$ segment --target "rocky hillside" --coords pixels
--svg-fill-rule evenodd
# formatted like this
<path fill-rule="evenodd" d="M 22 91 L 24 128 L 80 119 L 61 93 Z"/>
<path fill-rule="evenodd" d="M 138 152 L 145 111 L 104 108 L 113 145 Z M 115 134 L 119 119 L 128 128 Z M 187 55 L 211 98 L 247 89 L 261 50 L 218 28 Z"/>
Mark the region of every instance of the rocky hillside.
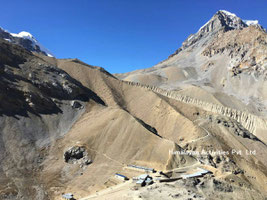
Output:
<path fill-rule="evenodd" d="M 267 112 L 266 108 L 267 104 L 266 84 L 267 76 L 267 60 L 266 56 L 267 48 L 267 33 L 256 21 L 242 20 L 234 14 L 224 11 L 218 11 L 205 25 L 201 27 L 197 33 L 190 35 L 179 49 L 166 60 L 151 68 L 117 75 L 121 79 L 150 85 L 154 85 L 169 90 L 183 90 L 183 93 L 191 94 L 192 86 L 198 88 L 198 92 L 194 92 L 197 98 L 204 98 L 200 93 L 208 92 L 215 99 L 224 105 L 240 109 L 245 109 L 255 114 L 263 117 L 267 117 Z M 234 102 L 239 102 L 243 108 L 239 108 Z"/>
<path fill-rule="evenodd" d="M 52 141 L 66 133 L 77 119 L 84 111 L 84 103 L 93 101 L 96 104 L 105 105 L 105 103 L 92 91 L 84 86 L 79 82 L 71 77 L 64 71 L 34 55 L 20 46 L 12 44 L 10 42 L 0 39 L 0 116 L 1 138 L 0 142 L 1 192 L 3 187 L 7 189 L 7 199 L 12 198 L 24 199 L 32 195 L 32 190 L 36 190 L 36 199 L 44 199 L 44 195 L 42 187 L 34 177 L 36 172 L 40 167 L 43 157 L 41 150 L 44 146 L 50 145 Z M 1 194 L 1 199 L 6 199 Z"/>
<path fill-rule="evenodd" d="M 86 181 L 93 186 L 96 182 L 100 187 L 109 176 L 122 167 L 120 163 L 134 163 L 143 162 L 159 168 L 166 169 L 169 164 L 176 166 L 181 165 L 180 161 L 169 161 L 170 157 L 168 153 L 169 149 L 180 149 L 174 142 L 161 139 L 156 129 L 147 124 L 145 119 L 141 119 L 136 113 L 142 114 L 141 110 L 136 112 L 133 105 L 127 107 L 128 97 L 123 91 L 134 95 L 136 91 L 130 92 L 129 90 L 137 90 L 116 79 L 102 68 L 91 66 L 76 59 L 57 60 L 41 55 L 37 56 L 19 46 L 4 40 L 0 40 L 0 60 L 1 74 L 0 110 L 1 144 L 0 148 L 1 154 L 0 164 L 1 178 L 0 195 L 1 199 L 53 199 L 67 188 L 72 186 L 73 180 L 80 181 L 73 190 L 80 191 L 79 187 L 83 188 L 82 182 Z M 87 150 L 79 156 L 74 153 L 66 153 L 69 148 L 77 149 L 77 145 Z M 194 163 L 196 159 L 185 156 L 183 164 Z M 151 96 L 153 102 L 157 99 L 156 95 L 140 90 L 145 95 Z M 68 161 L 78 159 L 84 155 L 88 158 L 82 162 Z M 106 168 L 106 164 L 111 160 L 116 160 Z M 80 173 L 90 173 L 90 176 L 81 176 Z M 157 150 L 158 145 L 162 147 L 161 151 Z M 136 96 L 136 101 L 143 101 Z M 108 154 L 107 159 L 101 155 Z M 78 163 L 85 165 L 82 169 Z M 86 189 L 88 195 L 91 189 Z M 154 153 L 148 155 L 149 150 Z M 93 182 L 98 176 L 99 180 Z M 124 149 L 123 156 L 120 152 Z M 68 137 L 64 135 L 69 132 Z M 73 126 L 78 120 L 78 124 Z"/>

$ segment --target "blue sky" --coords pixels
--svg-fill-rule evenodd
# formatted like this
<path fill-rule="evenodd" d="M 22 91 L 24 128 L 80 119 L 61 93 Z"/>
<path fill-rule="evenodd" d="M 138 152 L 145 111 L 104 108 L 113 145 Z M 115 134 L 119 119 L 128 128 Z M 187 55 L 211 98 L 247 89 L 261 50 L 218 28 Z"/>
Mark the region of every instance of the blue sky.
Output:
<path fill-rule="evenodd" d="M 267 29 L 267 1 L 265 0 L 194 0 L 63 0 L 11 0 L 13 1 L 0 0 L 1 4 L 0 21 L 0 26 L 5 29 L 17 33 L 21 31 L 27 31 L 33 34 L 41 43 L 55 54 L 59 58 L 78 58 L 89 64 L 103 67 L 112 73 L 126 72 L 138 69 L 150 67 L 165 59 L 172 53 L 181 46 L 182 42 L 192 33 L 194 33 L 214 15 L 218 10 L 223 9 L 234 13 L 243 19 L 258 19 L 261 25 Z"/>

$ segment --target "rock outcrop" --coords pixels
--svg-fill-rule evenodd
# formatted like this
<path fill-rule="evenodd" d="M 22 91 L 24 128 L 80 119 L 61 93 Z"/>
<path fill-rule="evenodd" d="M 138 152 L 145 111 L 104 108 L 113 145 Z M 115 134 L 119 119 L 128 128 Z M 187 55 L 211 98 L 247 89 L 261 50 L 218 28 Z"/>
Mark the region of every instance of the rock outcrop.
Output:
<path fill-rule="evenodd" d="M 76 146 L 74 146 L 70 148 L 64 153 L 64 158 L 65 162 L 72 164 L 80 164 L 81 166 L 84 165 L 88 165 L 92 163 L 92 160 L 88 157 L 88 153 L 84 147 Z"/>

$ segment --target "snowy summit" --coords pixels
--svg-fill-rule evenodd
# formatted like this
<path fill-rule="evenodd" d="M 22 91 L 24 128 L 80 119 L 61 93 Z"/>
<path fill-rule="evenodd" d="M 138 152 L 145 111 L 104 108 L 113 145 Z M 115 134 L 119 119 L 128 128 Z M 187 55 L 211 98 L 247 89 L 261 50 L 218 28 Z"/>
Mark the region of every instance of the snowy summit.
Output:
<path fill-rule="evenodd" d="M 240 18 L 235 14 L 225 10 L 220 10 L 214 15 L 221 15 L 225 18 L 228 18 L 225 21 L 229 27 L 236 29 L 237 28 L 243 27 L 245 24 L 245 26 L 258 25 L 258 20 L 244 20 Z M 210 23 L 214 18 L 213 16 L 213 18 L 203 25 L 199 30 L 204 30 L 205 27 L 210 24 Z M 242 26 L 240 23 L 240 21 L 243 24 Z"/>
<path fill-rule="evenodd" d="M 39 47 L 41 51 L 46 53 L 46 55 L 50 57 L 54 57 L 51 52 L 42 45 L 35 39 L 31 33 L 24 31 L 21 32 L 17 34 L 15 33 L 9 33 L 14 37 L 16 37 L 31 40 L 29 41 L 33 41 L 32 42 L 33 47 L 38 46 L 39 46 Z"/>
<path fill-rule="evenodd" d="M 225 10 L 220 10 L 218 11 L 222 12 L 227 15 L 233 17 L 237 17 L 235 14 Z"/>
<path fill-rule="evenodd" d="M 54 57 L 54 55 L 46 48 L 35 39 L 31 33 L 24 31 L 21 32 L 17 34 L 18 33 L 11 33 L 4 29 L 0 27 L 0 37 L 9 42 L 23 46 L 25 48 L 30 51 L 40 53 L 49 57 Z"/>
<path fill-rule="evenodd" d="M 14 37 L 19 37 L 29 39 L 33 40 L 31 39 L 35 38 L 28 32 L 23 31 L 18 34 L 14 33 L 9 33 Z"/>
<path fill-rule="evenodd" d="M 241 19 L 247 26 L 254 25 L 260 24 L 258 22 L 258 20 L 245 20 Z M 226 15 L 231 18 L 240 18 L 236 16 L 236 14 L 230 12 L 225 10 L 220 10 L 220 12 L 222 12 Z"/>

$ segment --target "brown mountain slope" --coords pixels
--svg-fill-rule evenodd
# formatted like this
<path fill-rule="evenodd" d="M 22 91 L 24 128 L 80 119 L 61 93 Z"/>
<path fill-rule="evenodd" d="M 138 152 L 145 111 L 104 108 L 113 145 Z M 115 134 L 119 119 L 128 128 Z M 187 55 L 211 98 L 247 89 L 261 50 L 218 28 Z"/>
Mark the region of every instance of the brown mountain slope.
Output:
<path fill-rule="evenodd" d="M 0 81 L 2 88 L 11 88 L 0 91 L 1 101 L 0 131 L 1 137 L 0 144 L 1 158 L 0 165 L 1 174 L 0 195 L 1 199 L 60 199 L 63 192 L 73 192 L 77 198 L 83 197 L 114 184 L 114 174 L 119 172 L 131 177 L 142 173 L 127 169 L 127 165 L 134 164 L 162 170 L 183 169 L 187 167 L 194 169 L 198 166 L 206 167 L 213 171 L 215 177 L 210 177 L 207 182 L 203 179 L 208 189 L 206 196 L 199 190 L 195 192 L 205 198 L 213 194 L 216 181 L 221 181 L 223 185 L 220 190 L 223 194 L 227 184 L 232 187 L 230 191 L 237 195 L 245 192 L 258 199 L 264 199 L 266 188 L 266 144 L 254 137 L 236 120 L 220 112 L 215 113 L 200 106 L 181 100 L 175 99 L 156 88 L 152 90 L 146 87 L 118 80 L 103 69 L 85 64 L 76 59 L 66 59 L 58 60 L 40 55 L 33 55 L 21 48 L 0 40 L 1 52 L 6 52 L 5 57 L 1 59 L 1 68 Z M 219 150 L 230 151 L 235 148 L 243 151 L 242 155 L 181 155 L 169 153 L 177 151 L 186 151 Z M 257 150 L 257 155 L 245 155 L 246 150 Z M 239 180 L 240 184 L 232 185 L 229 177 Z M 9 97 L 16 94 L 16 98 Z"/>
<path fill-rule="evenodd" d="M 81 82 L 94 90 L 101 98 L 106 100 L 107 104 L 112 110 L 115 109 L 115 116 L 121 116 L 121 112 L 117 113 L 117 107 L 121 108 L 132 117 L 140 119 L 157 130 L 157 134 L 163 138 L 153 135 L 158 140 L 169 141 L 173 141 L 178 144 L 186 144 L 187 142 L 192 145 L 186 146 L 186 148 L 199 150 L 203 149 L 209 149 L 211 144 L 211 149 L 219 149 L 230 150 L 234 148 L 241 149 L 244 153 L 246 149 L 258 147 L 257 150 L 259 153 L 254 159 L 249 156 L 233 156 L 232 159 L 239 163 L 246 157 L 247 161 L 246 168 L 249 174 L 257 175 L 259 181 L 264 183 L 266 177 L 266 173 L 265 169 L 266 161 L 263 155 L 266 150 L 266 146 L 258 142 L 247 139 L 237 138 L 232 130 L 219 130 L 213 122 L 207 122 L 206 128 L 210 127 L 210 132 L 213 136 L 203 143 L 201 138 L 206 137 L 207 134 L 204 128 L 198 126 L 197 120 L 207 120 L 208 115 L 213 114 L 192 105 L 170 99 L 148 90 L 145 88 L 133 87 L 105 74 L 100 74 L 94 69 L 86 67 L 82 65 L 72 64 L 67 65 L 66 60 L 58 65 Z M 102 182 L 98 180 L 106 181 L 115 173 L 122 170 L 121 167 L 131 163 L 152 167 L 163 170 L 169 168 L 169 166 L 176 167 L 182 167 L 178 163 L 173 165 L 162 158 L 169 158 L 168 146 L 156 145 L 160 149 L 160 153 L 154 150 L 149 141 L 155 140 L 150 138 L 142 148 L 138 147 L 138 140 L 147 140 L 142 136 L 135 136 L 139 139 L 136 141 L 129 137 L 117 139 L 120 129 L 126 134 L 128 129 L 124 127 L 123 123 L 117 122 L 116 117 L 108 119 L 109 128 L 104 128 L 104 132 L 93 142 L 87 139 L 87 143 L 81 143 L 89 149 L 91 148 L 95 151 L 101 152 L 98 156 L 103 158 L 102 163 L 109 161 L 109 172 L 103 174 L 103 171 L 99 169 L 99 173 L 90 174 L 90 178 L 97 176 L 98 178 L 93 179 L 94 184 L 98 183 L 99 185 L 94 187 L 97 189 Z M 77 141 L 83 141 L 90 137 L 90 135 L 94 135 L 94 131 L 99 132 L 99 127 L 93 131 L 85 125 L 90 124 L 90 119 L 95 121 L 99 118 L 102 121 L 105 117 L 92 114 L 92 117 L 83 116 L 87 119 L 82 120 L 83 125 L 78 125 L 73 128 L 69 136 L 74 140 L 83 137 Z M 82 176 L 79 178 L 75 177 L 75 184 L 77 188 L 82 187 L 84 182 L 91 182 Z M 261 160 L 259 166 L 255 168 L 257 172 L 253 172 L 254 164 L 247 164 L 254 161 L 248 161 L 251 159 Z M 147 155 L 142 158 L 135 155 L 142 155 L 141 149 L 146 149 Z M 108 144 L 108 150 L 100 146 L 99 141 L 104 145 Z M 136 152 L 130 146 L 133 141 L 135 148 L 140 149 Z M 121 165 L 111 171 L 112 165 Z M 221 167 L 217 166 L 223 171 L 225 170 L 223 166 L 228 164 L 221 164 Z M 144 131 L 138 129 L 132 133 L 140 132 Z M 108 136 L 114 131 L 116 136 Z M 236 170 L 236 168 L 230 165 L 231 170 Z M 200 113 L 200 117 L 196 117 L 195 113 Z M 197 140 L 199 138 L 199 142 L 192 142 L 192 140 Z M 142 128 L 139 123 L 139 127 L 146 131 L 143 126 Z M 78 134 L 73 133 L 81 129 Z M 106 179 L 99 178 L 106 175 Z M 182 137 L 185 142 L 179 141 Z M 105 139 L 101 140 L 106 133 Z M 70 191 L 72 186 L 67 187 Z M 196 158 L 205 160 L 207 158 Z M 127 127 L 131 125 L 127 122 Z M 222 134 L 226 134 L 222 139 Z M 192 164 L 191 160 L 187 164 Z M 121 172 L 128 173 L 126 170 Z M 111 138 L 109 141 L 106 137 Z M 112 141 L 115 137 L 116 141 Z M 118 140 L 121 144 L 117 144 Z M 97 143 L 96 147 L 92 148 Z M 88 167 L 89 172 L 91 167 Z M 230 120 L 226 118 L 226 121 Z M 233 123 L 236 123 L 234 119 Z M 244 143 L 246 147 L 243 147 Z M 109 121 L 116 120 L 113 122 Z"/>

